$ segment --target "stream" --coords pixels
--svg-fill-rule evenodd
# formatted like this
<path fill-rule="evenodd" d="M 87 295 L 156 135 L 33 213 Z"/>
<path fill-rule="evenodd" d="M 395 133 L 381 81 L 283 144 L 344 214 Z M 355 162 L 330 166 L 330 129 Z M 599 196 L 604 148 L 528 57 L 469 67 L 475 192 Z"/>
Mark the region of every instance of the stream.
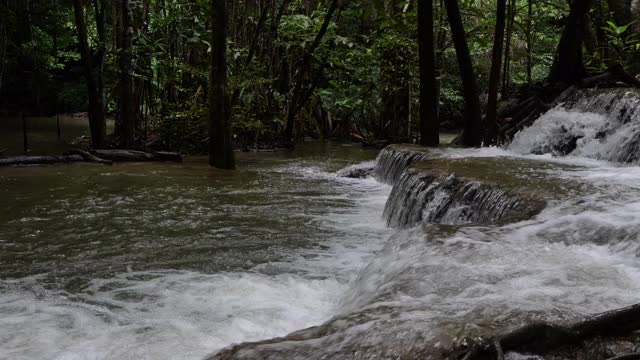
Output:
<path fill-rule="evenodd" d="M 76 165 L 0 169 L 0 328 L 0 359 L 203 359 L 231 345 L 244 343 L 234 350 L 233 359 L 305 359 L 436 358 L 463 336 L 484 335 L 535 320 L 566 321 L 640 302 L 640 168 L 635 164 L 640 142 L 640 120 L 630 109 L 636 109 L 637 97 L 627 94 L 605 94 L 549 111 L 505 148 L 431 150 L 426 157 L 437 167 L 472 178 L 500 174 L 490 179 L 501 188 L 538 189 L 533 195 L 544 199 L 545 206 L 533 217 L 505 222 L 493 220 L 515 201 L 491 190 L 480 204 L 467 205 L 445 186 L 416 189 L 405 173 L 406 156 L 393 154 L 377 164 L 377 178 L 352 179 L 338 176 L 340 169 L 353 164 L 366 169 L 375 165 L 376 151 L 330 143 L 305 144 L 292 153 L 239 154 L 239 172 L 208 170 L 205 159 L 190 159 L 183 164 Z M 488 216 L 470 216 L 468 210 L 486 211 Z"/>

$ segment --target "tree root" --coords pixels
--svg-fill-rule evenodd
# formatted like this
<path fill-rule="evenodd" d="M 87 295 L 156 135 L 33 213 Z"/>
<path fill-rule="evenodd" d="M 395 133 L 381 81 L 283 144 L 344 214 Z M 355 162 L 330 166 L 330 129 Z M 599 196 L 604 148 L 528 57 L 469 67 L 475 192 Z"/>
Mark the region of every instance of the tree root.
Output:
<path fill-rule="evenodd" d="M 530 324 L 510 332 L 500 335 L 488 340 L 481 341 L 463 355 L 462 359 L 469 360 L 503 359 L 502 353 L 512 351 L 541 355 L 564 346 L 573 345 L 594 338 L 608 338 L 629 334 L 640 329 L 640 303 L 629 307 L 600 314 L 575 323 L 569 326 L 562 326 L 543 322 Z M 619 360 L 640 359 L 640 354 L 634 353 L 619 356 L 612 359 Z"/>

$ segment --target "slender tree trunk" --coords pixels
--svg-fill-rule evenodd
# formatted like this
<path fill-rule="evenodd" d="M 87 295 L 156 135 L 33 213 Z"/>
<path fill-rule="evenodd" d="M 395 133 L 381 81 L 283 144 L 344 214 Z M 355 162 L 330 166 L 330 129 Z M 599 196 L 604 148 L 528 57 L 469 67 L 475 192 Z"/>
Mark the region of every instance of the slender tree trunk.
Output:
<path fill-rule="evenodd" d="M 284 141 L 287 145 L 293 142 L 293 133 L 296 115 L 304 105 L 300 100 L 300 99 L 303 94 L 304 82 L 304 72 L 311 67 L 312 59 L 313 54 L 321 42 L 328 29 L 330 23 L 334 14 L 338 8 L 339 0 L 333 0 L 329 8 L 322 25 L 313 42 L 309 48 L 304 54 L 302 64 L 293 94 L 288 113 Z"/>
<path fill-rule="evenodd" d="M 88 43 L 87 29 L 84 17 L 84 12 L 82 0 L 73 0 L 76 26 L 78 34 L 78 38 L 80 46 L 80 52 L 84 70 L 89 100 L 89 117 L 93 146 L 100 149 L 103 145 L 106 131 L 106 124 L 104 108 L 101 104 L 100 97 L 97 88 L 96 80 L 93 74 L 93 69 L 91 53 Z"/>
<path fill-rule="evenodd" d="M 229 103 L 227 92 L 226 40 L 227 36 L 227 5 L 226 0 L 211 0 L 210 12 L 212 27 L 212 62 L 210 78 L 209 105 L 209 161 L 210 165 L 217 168 L 231 170 L 235 169 L 235 161 L 233 145 Z"/>
<path fill-rule="evenodd" d="M 130 0 L 121 0 L 122 30 L 122 36 L 119 65 L 120 69 L 120 113 L 122 129 L 121 134 L 121 146 L 124 148 L 130 148 L 134 145 L 135 135 L 135 120 L 133 85 L 132 75 L 133 71 L 132 56 L 132 41 L 133 31 L 132 16 Z"/>
<path fill-rule="evenodd" d="M 585 35 L 584 33 L 588 16 L 593 0 L 581 0 L 579 1 L 574 1 L 564 29 L 562 33 L 560 41 L 558 45 L 556 55 L 548 79 L 552 83 L 557 82 L 561 82 L 569 85 L 582 78 L 586 75 L 586 71 L 583 61 L 583 46 Z"/>
<path fill-rule="evenodd" d="M 507 14 L 508 23 L 506 27 L 506 42 L 504 52 L 503 74 L 502 85 L 502 89 L 503 93 L 507 91 L 507 88 L 510 82 L 510 66 L 511 46 L 513 34 L 513 30 L 515 22 L 516 10 L 516 0 L 509 0 L 508 5 L 508 16 Z"/>
<path fill-rule="evenodd" d="M 473 65 L 466 38 L 461 16 L 458 5 L 457 0 L 445 0 L 444 2 L 447 12 L 452 34 L 452 38 L 455 46 L 463 87 L 465 102 L 464 129 L 462 137 L 462 144 L 465 146 L 480 146 L 482 137 L 480 132 L 481 114 L 477 83 L 473 69 Z"/>
<path fill-rule="evenodd" d="M 27 118 L 26 114 L 23 111 L 21 115 L 22 122 L 23 142 L 23 149 L 24 153 L 28 153 L 29 151 L 28 139 Z"/>
<path fill-rule="evenodd" d="M 485 141 L 486 145 L 495 143 L 497 135 L 497 110 L 498 90 L 500 82 L 500 73 L 503 47 L 505 26 L 506 0 L 497 0 L 496 23 L 492 56 L 492 62 L 490 75 L 487 110 L 485 121 L 485 130 L 486 134 Z"/>
<path fill-rule="evenodd" d="M 528 0 L 528 8 L 526 28 L 526 36 L 527 56 L 526 71 L 527 83 L 530 84 L 532 83 L 533 53 L 533 28 L 532 24 L 533 18 L 533 0 Z"/>
<path fill-rule="evenodd" d="M 96 25 L 98 36 L 98 47 L 96 55 L 97 62 L 96 67 L 96 82 L 99 99 L 101 108 L 105 108 L 105 96 L 104 75 L 106 48 L 106 31 L 105 27 L 106 15 L 104 0 L 93 0 Z"/>
<path fill-rule="evenodd" d="M 422 145 L 431 146 L 439 146 L 439 141 L 438 94 L 438 85 L 436 79 L 436 69 L 433 9 L 433 0 L 418 0 L 418 38 L 419 46 L 420 88 L 420 140 Z"/>
<path fill-rule="evenodd" d="M 0 19 L 0 94 L 2 90 L 3 81 L 3 77 L 6 59 L 6 53 L 8 40 L 7 31 L 7 26 L 4 19 Z M 7 12 L 5 8 L 5 4 L 3 2 L 0 6 L 2 13 L 6 14 Z"/>
<path fill-rule="evenodd" d="M 246 59 L 243 66 L 244 71 L 251 63 L 257 50 L 258 42 L 265 22 L 269 11 L 269 6 L 265 4 L 262 9 L 251 43 L 249 47 L 249 51 Z M 230 106 L 232 110 L 236 103 L 239 97 L 241 92 L 241 88 L 239 86 L 233 93 Z"/>

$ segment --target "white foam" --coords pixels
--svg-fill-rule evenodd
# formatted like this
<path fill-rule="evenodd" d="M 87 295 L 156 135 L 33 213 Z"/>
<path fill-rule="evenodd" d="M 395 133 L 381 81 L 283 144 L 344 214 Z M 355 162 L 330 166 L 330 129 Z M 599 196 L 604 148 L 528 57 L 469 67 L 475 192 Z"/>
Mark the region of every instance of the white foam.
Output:
<path fill-rule="evenodd" d="M 186 272 L 147 272 L 125 274 L 106 280 L 94 280 L 86 291 L 79 295 L 51 292 L 42 289 L 10 290 L 0 295 L 0 311 L 3 325 L 0 329 L 0 354 L 9 358 L 35 359 L 44 356 L 50 359 L 198 359 L 211 352 L 233 343 L 283 336 L 295 330 L 317 324 L 327 319 L 334 311 L 337 294 L 344 290 L 345 285 L 332 278 L 314 280 L 292 275 L 265 276 L 260 274 L 240 273 L 208 275 Z"/>
<path fill-rule="evenodd" d="M 320 324 L 339 312 L 337 306 L 349 283 L 366 264 L 374 251 L 381 247 L 389 232 L 380 217 L 390 188 L 371 179 L 343 179 L 318 167 L 294 165 L 279 170 L 308 179 L 330 182 L 335 190 L 328 194 L 311 192 L 305 196 L 322 198 L 327 201 L 329 212 L 306 214 L 319 230 L 334 234 L 317 248 L 300 249 L 284 257 L 283 262 L 258 265 L 250 271 L 210 274 L 182 271 L 152 271 L 119 274 L 112 278 L 92 280 L 87 288 L 76 294 L 44 289 L 40 277 L 0 282 L 0 358 L 23 359 L 43 358 L 60 360 L 109 359 L 199 359 L 233 343 L 262 340 L 285 335 L 296 330 Z"/>

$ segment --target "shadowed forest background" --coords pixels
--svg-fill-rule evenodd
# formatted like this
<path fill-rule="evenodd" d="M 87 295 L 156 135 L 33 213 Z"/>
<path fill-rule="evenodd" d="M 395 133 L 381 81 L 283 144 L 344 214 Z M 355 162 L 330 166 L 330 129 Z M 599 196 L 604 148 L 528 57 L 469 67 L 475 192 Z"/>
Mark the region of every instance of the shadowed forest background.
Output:
<path fill-rule="evenodd" d="M 506 0 L 502 1 L 466 0 L 424 2 L 430 11 L 420 19 L 416 1 L 340 1 L 250 0 L 228 2 L 226 63 L 228 80 L 227 92 L 234 146 L 240 149 L 270 148 L 308 137 L 319 139 L 349 139 L 371 144 L 420 141 L 420 99 L 419 24 L 433 29 L 434 77 L 432 99 L 428 99 L 442 129 L 455 132 L 469 122 L 481 122 L 479 111 L 497 118 L 499 128 L 513 119 L 513 107 L 538 87 L 565 88 L 588 74 L 598 74 L 619 63 L 634 75 L 636 71 L 639 43 L 630 0 L 593 0 L 578 2 L 572 7 L 569 1 Z M 6 116 L 47 116 L 85 112 L 93 118 L 92 135 L 95 147 L 150 148 L 198 154 L 208 153 L 208 103 L 212 40 L 212 19 L 216 14 L 205 0 L 135 0 L 123 1 L 1 0 L 0 5 L 0 108 Z M 460 75 L 456 46 L 447 14 L 447 4 L 459 7 L 472 68 Z M 568 60 L 577 75 L 566 80 L 549 72 L 563 51 L 576 53 L 577 49 L 581 58 Z M 474 90 L 465 94 L 463 79 L 472 77 Z M 493 89 L 503 101 L 488 107 Z M 487 126 L 471 125 L 469 132 L 482 133 Z M 484 136 L 478 135 L 466 145 L 478 145 Z M 115 125 L 106 130 L 105 119 L 115 120 Z M 565 46 L 559 45 L 564 30 Z"/>
<path fill-rule="evenodd" d="M 640 359 L 640 53 L 640 0 L 0 0 L 0 213 L 0 359 L 212 359 L 397 359 L 482 360 L 526 359 L 607 360 Z"/>

